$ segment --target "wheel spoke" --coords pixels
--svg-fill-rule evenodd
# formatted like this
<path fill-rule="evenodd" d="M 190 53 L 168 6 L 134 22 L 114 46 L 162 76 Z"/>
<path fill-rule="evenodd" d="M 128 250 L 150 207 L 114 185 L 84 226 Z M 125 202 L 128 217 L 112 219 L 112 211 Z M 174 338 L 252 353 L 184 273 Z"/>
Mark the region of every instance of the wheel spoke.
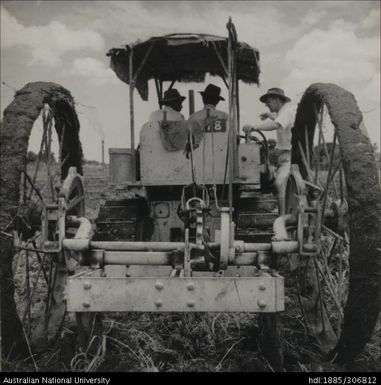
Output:
<path fill-rule="evenodd" d="M 84 196 L 82 194 L 81 196 L 77 196 L 71 200 L 68 204 L 66 208 L 66 212 L 67 210 L 68 212 L 78 205 L 78 204 L 84 200 Z"/>
<path fill-rule="evenodd" d="M 321 284 L 318 272 L 318 262 L 316 258 L 313 258 L 314 263 L 315 267 L 316 279 L 317 281 L 319 294 L 318 295 L 319 307 L 320 315 L 323 327 L 323 331 L 326 331 L 325 319 L 324 315 L 323 302 L 322 292 L 321 288 Z"/>
<path fill-rule="evenodd" d="M 37 256 L 38 261 L 42 269 L 46 284 L 48 284 L 48 278 L 44 265 L 43 265 L 46 259 L 46 254 L 44 254 L 43 260 L 41 257 L 38 250 L 37 249 L 36 243 L 34 240 L 33 243 L 32 243 L 35 249 L 36 250 L 34 250 Z"/>
<path fill-rule="evenodd" d="M 23 203 L 26 204 L 27 198 L 27 174 L 25 170 L 22 170 L 23 178 Z"/>
<path fill-rule="evenodd" d="M 324 190 L 323 188 L 317 185 L 315 185 L 315 184 L 305 180 L 304 183 L 309 186 L 319 191 L 319 192 L 323 192 Z"/>
<path fill-rule="evenodd" d="M 62 128 L 61 136 L 59 144 L 59 163 L 63 162 L 62 161 L 62 154 L 63 146 L 65 131 L 66 126 L 65 123 L 63 123 Z"/>
<path fill-rule="evenodd" d="M 46 135 L 46 127 L 44 121 L 44 114 L 42 115 L 43 125 L 43 132 L 41 140 L 39 153 L 38 153 L 36 161 L 35 169 L 33 175 L 33 180 L 32 178 L 33 186 L 36 182 L 37 176 L 41 159 L 41 156 L 44 150 L 45 141 Z M 34 191 L 32 190 L 28 198 L 31 199 L 33 195 Z"/>
<path fill-rule="evenodd" d="M 341 307 L 340 303 L 334 290 L 331 282 L 330 279 L 327 278 L 327 276 L 330 277 L 330 275 L 329 271 L 325 274 L 322 267 L 320 262 L 318 260 L 317 262 L 317 266 L 322 277 L 330 293 L 336 307 L 342 318 L 343 314 L 343 311 Z"/>
<path fill-rule="evenodd" d="M 317 118 L 319 127 L 318 140 L 317 151 L 315 163 L 315 170 L 314 183 L 317 184 L 319 170 L 320 160 L 320 153 L 321 139 L 321 135 L 322 131 L 320 127 L 322 119 L 322 111 Z M 316 106 L 314 103 L 315 114 L 317 114 L 316 110 Z"/>
<path fill-rule="evenodd" d="M 52 283 L 53 267 L 53 261 L 51 253 L 50 255 L 50 264 L 49 273 L 48 288 L 46 305 L 45 310 L 45 323 L 47 318 L 50 306 L 51 288 Z"/>
<path fill-rule="evenodd" d="M 340 200 L 342 204 L 344 200 L 343 195 L 343 171 L 342 164 L 340 161 L 340 170 L 339 174 L 340 186 Z"/>
<path fill-rule="evenodd" d="M 310 162 L 309 145 L 308 131 L 308 127 L 309 126 L 305 125 L 305 142 L 306 154 L 306 158 L 308 166 L 308 167 L 311 171 L 311 175 L 312 175 L 312 171 L 310 167 Z"/>
<path fill-rule="evenodd" d="M 322 218 L 324 218 L 325 208 L 326 208 L 327 198 L 328 194 L 330 177 L 332 170 L 332 166 L 334 157 L 334 153 L 336 144 L 336 139 L 337 137 L 336 132 L 335 130 L 334 135 L 332 150 L 332 154 L 330 158 L 329 169 L 328 168 L 327 180 L 325 188 L 324 197 L 323 195 L 322 214 Z"/>
<path fill-rule="evenodd" d="M 57 167 L 57 168 L 53 176 L 53 182 L 54 186 L 57 182 L 56 183 L 56 179 L 59 175 L 60 179 L 59 182 L 61 179 L 61 171 L 62 167 L 67 161 L 69 157 L 70 153 L 67 153 L 63 161 L 61 161 Z"/>
<path fill-rule="evenodd" d="M 55 292 L 55 287 L 57 278 L 58 268 L 59 270 L 58 263 L 55 263 L 52 259 L 52 269 L 54 269 L 54 274 L 51 276 L 53 277 L 52 282 L 50 286 L 49 293 L 50 291 L 49 299 L 47 302 L 47 308 L 48 310 L 45 317 L 45 326 L 48 330 L 52 308 L 56 303 Z"/>
<path fill-rule="evenodd" d="M 338 300 L 341 305 L 342 302 L 342 298 L 341 294 L 342 288 L 343 266 L 343 244 L 341 241 L 339 248 L 339 267 L 338 286 Z M 343 314 L 339 313 L 337 328 L 340 334 L 341 331 L 342 315 Z"/>
<path fill-rule="evenodd" d="M 307 161 L 306 155 L 303 149 L 303 147 L 299 140 L 298 143 L 299 148 L 302 158 L 302 160 L 308 174 L 308 177 L 311 182 L 313 179 L 309 165 Z"/>
<path fill-rule="evenodd" d="M 328 255 L 327 258 L 327 263 L 329 264 L 331 261 L 332 255 L 334 251 L 335 247 L 337 243 L 337 239 L 335 236 L 334 239 L 329 249 Z"/>
<path fill-rule="evenodd" d="M 37 194 L 41 201 L 43 201 L 43 197 L 41 193 L 38 188 L 37 188 L 33 182 L 30 177 L 25 170 L 22 170 L 23 174 L 24 174 L 26 179 L 29 183 L 32 189 L 32 191 L 34 190 Z M 31 194 L 30 195 L 31 197 Z"/>
<path fill-rule="evenodd" d="M 307 171 L 309 180 L 307 181 L 312 187 L 316 188 L 321 191 L 325 191 L 324 190 L 322 186 L 322 183 L 318 177 L 317 182 L 317 186 L 316 186 L 311 182 L 314 180 L 313 176 L 312 171 L 309 167 L 307 161 L 306 156 L 304 152 L 302 144 L 298 140 L 298 144 L 302 159 L 302 161 Z"/>
<path fill-rule="evenodd" d="M 42 270 L 42 266 L 41 264 L 37 273 L 36 278 L 32 286 L 32 290 L 28 298 L 28 301 L 22 317 L 22 323 L 25 323 L 26 318 L 27 314 L 29 316 L 31 310 L 31 306 L 34 295 L 35 290 L 37 286 L 40 274 Z"/>
<path fill-rule="evenodd" d="M 55 197 L 53 184 L 53 180 L 51 170 L 51 154 L 52 134 L 52 116 L 50 111 L 49 109 L 48 118 L 48 124 L 47 129 L 48 137 L 48 141 L 47 162 L 47 171 L 48 185 L 50 188 L 50 193 L 48 187 L 48 200 L 54 201 Z"/>
<path fill-rule="evenodd" d="M 329 180 L 328 183 L 329 185 L 331 182 L 335 183 L 335 182 L 334 178 L 338 170 L 341 169 L 341 158 L 340 158 L 334 169 L 334 170 L 331 175 Z M 337 188 L 335 185 L 335 190 L 337 190 Z"/>
<path fill-rule="evenodd" d="M 319 123 L 318 125 L 322 143 L 323 144 L 323 148 L 328 161 L 330 158 L 324 135 L 323 128 L 324 122 L 323 124 L 324 120 L 325 105 L 323 104 L 321 108 Z"/>
<path fill-rule="evenodd" d="M 26 283 L 27 297 L 29 301 L 30 295 L 30 279 L 29 272 L 30 268 L 29 261 L 29 252 L 27 251 L 25 252 L 26 262 L 25 266 L 26 270 Z M 30 338 L 31 334 L 31 315 L 30 306 L 28 306 L 26 307 L 27 313 L 27 334 Z"/>
<path fill-rule="evenodd" d="M 346 239 L 341 236 L 326 226 L 324 225 L 322 225 L 322 228 L 327 231 L 334 236 L 340 240 L 344 242 L 348 245 L 349 245 L 349 240 Z"/>

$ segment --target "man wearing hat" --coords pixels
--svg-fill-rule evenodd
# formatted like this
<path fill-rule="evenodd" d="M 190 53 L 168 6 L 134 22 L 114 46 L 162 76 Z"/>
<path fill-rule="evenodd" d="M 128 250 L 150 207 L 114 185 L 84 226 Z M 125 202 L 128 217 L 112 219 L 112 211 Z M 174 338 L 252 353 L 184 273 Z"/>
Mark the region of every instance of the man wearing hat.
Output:
<path fill-rule="evenodd" d="M 164 115 L 166 115 L 166 120 L 171 121 L 175 121 L 184 120 L 184 116 L 180 112 L 182 108 L 182 103 L 186 98 L 183 96 L 181 96 L 177 89 L 172 88 L 164 92 L 164 97 L 161 101 L 162 108 L 151 113 L 150 118 L 149 116 L 149 121 L 160 121 L 164 119 Z"/>
<path fill-rule="evenodd" d="M 290 104 L 291 99 L 287 97 L 282 89 L 278 88 L 270 88 L 266 93 L 260 97 L 260 101 L 266 105 L 270 111 L 265 113 L 260 114 L 260 118 L 265 122 L 254 125 L 245 125 L 242 130 L 247 134 L 255 130 L 268 131 L 276 130 L 277 138 L 277 145 L 278 155 L 275 185 L 277 189 L 279 207 L 279 211 L 281 215 L 285 213 L 285 196 L 287 180 L 289 174 L 291 161 L 291 143 L 292 129 L 295 119 L 296 111 L 295 107 Z"/>
<path fill-rule="evenodd" d="M 204 107 L 203 109 L 196 112 L 192 114 L 189 118 L 189 120 L 196 120 L 200 122 L 204 122 L 207 117 L 210 117 L 227 120 L 228 118 L 228 114 L 222 111 L 215 109 L 220 100 L 226 100 L 220 96 L 221 88 L 210 83 L 205 89 L 206 90 L 199 92 L 202 96 Z"/>

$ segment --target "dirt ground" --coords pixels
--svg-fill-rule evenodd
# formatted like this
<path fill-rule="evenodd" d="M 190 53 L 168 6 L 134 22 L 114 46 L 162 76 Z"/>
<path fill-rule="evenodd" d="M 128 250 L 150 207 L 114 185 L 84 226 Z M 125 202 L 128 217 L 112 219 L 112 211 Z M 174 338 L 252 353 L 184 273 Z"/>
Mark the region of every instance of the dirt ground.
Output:
<path fill-rule="evenodd" d="M 103 318 L 104 333 L 101 344 L 97 343 L 98 351 L 85 354 L 73 350 L 75 343 L 75 322 L 72 314 L 67 315 L 59 340 L 43 352 L 25 361 L 19 362 L 3 361 L 3 371 L 33 371 L 37 369 L 43 371 L 162 372 L 251 372 L 274 371 L 270 363 L 261 353 L 257 343 L 258 331 L 258 320 L 256 315 L 237 313 L 154 314 L 150 313 L 107 313 Z M 284 360 L 285 371 L 301 372 L 350 371 L 361 371 L 372 372 L 381 371 L 381 319 L 379 319 L 371 340 L 364 351 L 352 364 L 345 367 L 337 366 L 325 361 L 319 350 L 307 336 L 302 321 L 302 317 L 292 285 L 286 283 L 286 311 L 280 315 L 284 328 Z M 96 219 L 98 207 L 103 204 L 109 192 L 108 177 L 108 166 L 96 165 L 84 165 L 86 200 L 86 216 L 92 220 Z"/>

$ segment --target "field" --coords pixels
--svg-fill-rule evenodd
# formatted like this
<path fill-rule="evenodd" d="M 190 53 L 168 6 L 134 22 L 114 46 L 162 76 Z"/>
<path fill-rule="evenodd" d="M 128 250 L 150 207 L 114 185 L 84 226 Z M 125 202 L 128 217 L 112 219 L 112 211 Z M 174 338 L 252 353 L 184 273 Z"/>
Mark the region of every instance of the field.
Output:
<path fill-rule="evenodd" d="M 59 371 L 166 372 L 250 372 L 273 371 L 274 369 L 259 348 L 257 341 L 259 337 L 258 320 L 257 315 L 238 313 L 154 314 L 150 313 L 110 314 L 105 314 L 103 321 L 104 334 L 96 352 L 80 353 L 74 350 L 75 344 L 75 324 L 73 315 L 67 315 L 59 340 L 55 344 L 34 357 L 22 362 L 13 362 L 3 361 L 3 371 Z M 381 324 L 380 319 L 371 340 L 362 354 L 349 367 L 341 367 L 324 361 L 319 350 L 307 336 L 302 321 L 302 317 L 292 283 L 286 289 L 286 311 L 280 315 L 284 328 L 284 370 L 297 372 L 346 371 L 363 371 L 372 372 L 381 370 L 380 350 Z M 109 191 L 108 182 L 108 167 L 99 165 L 85 165 L 84 169 L 86 198 L 86 216 L 93 221 L 96 217 L 99 205 L 103 204 Z"/>

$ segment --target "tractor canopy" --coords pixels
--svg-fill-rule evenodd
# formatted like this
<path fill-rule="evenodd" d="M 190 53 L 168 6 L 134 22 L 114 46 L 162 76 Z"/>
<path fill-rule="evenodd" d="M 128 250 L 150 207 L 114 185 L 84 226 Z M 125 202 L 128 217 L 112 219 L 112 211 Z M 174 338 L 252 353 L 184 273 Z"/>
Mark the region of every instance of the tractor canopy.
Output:
<path fill-rule="evenodd" d="M 228 38 L 204 34 L 177 33 L 158 37 L 153 37 L 145 41 L 133 43 L 122 48 L 113 48 L 105 55 L 110 56 L 110 67 L 123 82 L 130 84 L 131 77 L 143 100 L 148 100 L 148 81 L 153 78 L 158 84 L 165 81 L 198 82 L 204 82 L 206 73 L 214 76 L 218 75 L 226 81 L 228 74 Z M 243 42 L 237 42 L 235 47 L 236 55 L 236 69 L 237 79 L 247 83 L 258 83 L 260 70 L 259 63 L 259 51 Z"/>

